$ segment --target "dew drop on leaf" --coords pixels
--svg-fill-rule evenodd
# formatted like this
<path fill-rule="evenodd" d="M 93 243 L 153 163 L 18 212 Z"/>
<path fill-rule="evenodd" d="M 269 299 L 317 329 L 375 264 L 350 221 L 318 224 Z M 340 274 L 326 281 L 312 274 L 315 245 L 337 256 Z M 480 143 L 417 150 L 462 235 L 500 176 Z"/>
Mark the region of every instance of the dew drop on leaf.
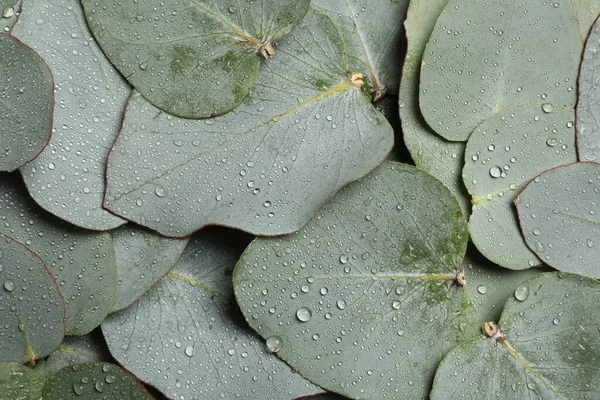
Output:
<path fill-rule="evenodd" d="M 515 290 L 514 295 L 515 298 L 520 301 L 524 301 L 528 298 L 529 294 L 529 290 L 528 286 L 521 286 Z"/>

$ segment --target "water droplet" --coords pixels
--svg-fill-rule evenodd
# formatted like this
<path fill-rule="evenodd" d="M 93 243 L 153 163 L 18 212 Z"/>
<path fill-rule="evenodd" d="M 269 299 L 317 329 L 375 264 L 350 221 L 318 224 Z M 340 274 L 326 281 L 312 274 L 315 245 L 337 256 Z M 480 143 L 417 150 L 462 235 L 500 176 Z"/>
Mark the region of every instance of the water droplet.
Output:
<path fill-rule="evenodd" d="M 346 307 L 346 303 L 343 299 L 339 299 L 337 302 L 337 307 L 341 310 L 345 309 Z"/>
<path fill-rule="evenodd" d="M 493 178 L 498 178 L 502 175 L 502 171 L 500 167 L 496 166 L 490 168 L 489 173 Z"/>
<path fill-rule="evenodd" d="M 541 231 L 539 229 L 535 228 L 535 230 L 534 228 L 532 232 L 535 236 L 539 236 L 541 233 Z"/>
<path fill-rule="evenodd" d="M 557 145 L 558 141 L 556 138 L 549 138 L 546 142 L 547 145 L 551 147 L 553 147 Z"/>
<path fill-rule="evenodd" d="M 560 323 L 560 319 L 558 318 L 554 318 L 552 322 L 553 322 L 554 325 L 558 325 Z"/>
<path fill-rule="evenodd" d="M 588 239 L 586 242 L 587 246 L 590 248 L 592 248 L 594 246 L 594 242 L 592 240 Z"/>
<path fill-rule="evenodd" d="M 542 110 L 546 113 L 551 113 L 553 111 L 553 107 L 552 105 L 548 103 L 544 103 L 542 106 Z"/>
<path fill-rule="evenodd" d="M 311 319 L 312 315 L 312 313 L 310 309 L 306 307 L 301 307 L 303 308 L 298 309 L 296 313 L 296 316 L 299 321 L 303 322 L 307 322 Z"/>
<path fill-rule="evenodd" d="M 161 187 L 157 187 L 156 186 L 155 191 L 156 196 L 161 197 L 161 198 L 166 196 L 166 192 L 165 192 L 164 188 Z"/>
<path fill-rule="evenodd" d="M 110 384 L 115 382 L 116 380 L 116 376 L 111 374 L 110 374 L 105 377 L 105 381 Z"/>
<path fill-rule="evenodd" d="M 192 357 L 194 354 L 194 350 L 193 346 L 187 346 L 184 351 L 186 356 Z"/>
<path fill-rule="evenodd" d="M 104 387 L 105 385 L 103 381 L 98 380 L 95 385 L 95 389 L 99 392 L 103 392 L 104 391 Z"/>
<path fill-rule="evenodd" d="M 74 390 L 75 394 L 80 395 L 84 394 L 84 387 L 81 385 L 74 385 L 73 388 L 73 392 Z"/>
<path fill-rule="evenodd" d="M 278 336 L 275 335 L 270 337 L 266 340 L 266 345 L 269 351 L 276 353 L 280 351 L 282 349 L 283 345 L 283 340 Z"/>
<path fill-rule="evenodd" d="M 396 310 L 400 309 L 401 305 L 401 302 L 399 301 L 394 301 L 392 304 L 392 308 Z"/>
<path fill-rule="evenodd" d="M 15 284 L 14 282 L 10 280 L 6 280 L 4 283 L 4 287 L 7 291 L 12 292 L 15 288 Z"/>
<path fill-rule="evenodd" d="M 320 289 L 321 296 L 322 295 L 326 295 L 328 292 L 328 288 L 326 287 L 324 287 Z"/>
<path fill-rule="evenodd" d="M 348 258 L 345 254 L 341 255 L 339 259 L 342 264 L 346 264 L 348 262 Z"/>
<path fill-rule="evenodd" d="M 487 292 L 487 287 L 482 285 L 479 285 L 477 288 L 478 293 L 482 294 L 486 294 Z"/>
<path fill-rule="evenodd" d="M 516 289 L 514 293 L 514 297 L 519 301 L 524 301 L 528 298 L 529 294 L 529 287 L 527 286 L 521 286 Z"/>

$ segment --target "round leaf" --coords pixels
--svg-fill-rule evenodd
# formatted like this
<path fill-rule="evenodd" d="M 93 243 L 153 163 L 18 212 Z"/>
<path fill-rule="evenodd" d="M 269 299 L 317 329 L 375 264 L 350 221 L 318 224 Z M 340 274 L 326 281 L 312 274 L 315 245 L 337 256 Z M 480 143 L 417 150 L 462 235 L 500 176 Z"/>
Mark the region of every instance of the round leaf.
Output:
<path fill-rule="evenodd" d="M 0 363 L 0 395 L 2 399 L 11 400 L 17 399 L 22 400 L 38 400 L 42 399 L 42 390 L 46 379 L 43 373 L 35 369 L 29 368 L 17 363 Z"/>
<path fill-rule="evenodd" d="M 14 35 L 36 50 L 48 64 L 55 78 L 54 128 L 51 141 L 41 154 L 32 162 L 20 169 L 31 195 L 38 204 L 60 218 L 87 229 L 107 230 L 125 223 L 101 207 L 105 183 L 104 175 L 106 158 L 120 126 L 124 104 L 129 94 L 129 87 L 103 56 L 86 27 L 79 0 L 28 0 L 13 30 Z"/>
<path fill-rule="evenodd" d="M 109 399 L 147 400 L 153 398 L 139 382 L 133 376 L 117 366 L 109 363 L 83 363 L 66 367 L 60 370 L 47 380 L 43 388 L 43 400 L 64 400 L 71 399 L 86 400 Z"/>
<path fill-rule="evenodd" d="M 467 144 L 465 155 L 465 166 L 463 172 L 464 183 L 472 197 L 473 208 L 469 223 L 469 230 L 472 241 L 483 255 L 494 263 L 510 269 L 524 269 L 541 264 L 540 261 L 524 242 L 519 228 L 518 219 L 512 200 L 527 182 L 546 169 L 576 160 L 573 110 L 547 103 L 539 104 L 534 103 L 507 108 L 482 123 L 472 134 Z"/>
<path fill-rule="evenodd" d="M 244 252 L 234 272 L 234 286 L 237 300 L 247 320 L 266 340 L 266 345 L 305 377 L 324 388 L 354 398 L 390 399 L 426 397 L 437 364 L 444 353 L 474 332 L 472 307 L 465 289 L 457 284 L 460 279 L 460 265 L 467 242 L 466 222 L 454 197 L 439 181 L 411 166 L 386 162 L 372 173 L 340 191 L 308 225 L 296 233 L 285 237 L 256 239 Z"/>
<path fill-rule="evenodd" d="M 495 337 L 478 337 L 459 346 L 447 354 L 436 373 L 431 399 L 490 398 L 491 394 L 498 394 L 504 399 L 591 399 L 600 397 L 600 388 L 597 384 L 597 377 L 600 372 L 600 338 L 598 334 L 600 315 L 597 305 L 600 300 L 600 284 L 596 281 L 572 275 L 548 273 L 525 282 L 506 303 L 499 324 L 500 330 Z"/>
<path fill-rule="evenodd" d="M 297 230 L 309 220 L 324 202 L 341 187 L 367 173 L 381 162 L 393 145 L 393 130 L 384 117 L 370 103 L 370 99 L 362 93 L 360 74 L 348 73 L 346 50 L 337 29 L 326 16 L 311 11 L 294 32 L 281 43 L 277 54 L 263 70 L 253 91 L 236 110 L 217 118 L 204 120 L 187 120 L 167 115 L 147 102 L 139 95 L 134 95 L 128 105 L 122 131 L 112 151 L 108 162 L 105 206 L 117 214 L 169 236 L 183 237 L 209 224 L 229 226 L 262 235 L 284 234 Z"/>
<path fill-rule="evenodd" d="M 438 17 L 449 0 L 414 0 L 410 2 L 405 24 L 408 47 L 403 66 L 400 93 L 399 110 L 404 142 L 409 151 L 416 166 L 440 180 L 452 191 L 457 198 L 464 214 L 469 215 L 471 208 L 468 195 L 462 181 L 461 173 L 464 163 L 464 143 L 446 141 L 436 134 L 426 123 L 419 108 L 419 81 L 422 58 L 426 43 L 432 32 Z"/>
<path fill-rule="evenodd" d="M 0 362 L 28 362 L 35 363 L 36 359 L 42 358 L 53 352 L 59 345 L 63 339 L 65 328 L 64 322 L 65 310 L 61 295 L 56 284 L 47 268 L 39 257 L 24 245 L 0 233 Z"/>
<path fill-rule="evenodd" d="M 13 171 L 35 158 L 43 149 L 50 138 L 52 125 L 53 93 L 53 79 L 48 67 L 35 51 L 11 36 L 0 34 L 0 51 L 2 58 L 0 65 L 0 97 L 0 141 L 3 145 L 0 149 L 0 171 Z"/>
<path fill-rule="evenodd" d="M 340 30 L 350 54 L 349 61 L 352 70 L 364 71 L 371 87 L 374 101 L 378 100 L 387 93 L 397 94 L 400 77 L 400 69 L 401 65 L 398 61 L 398 54 L 402 49 L 405 35 L 403 25 L 409 0 L 371 0 L 367 2 L 356 0 L 314 0 L 310 3 L 315 9 L 329 16 Z"/>
<path fill-rule="evenodd" d="M 183 240 L 166 238 L 149 231 L 128 224 L 111 232 L 116 256 L 117 267 L 119 278 L 119 286 L 117 299 L 112 309 L 113 312 L 123 309 L 131 305 L 174 266 L 186 246 L 188 239 Z"/>
<path fill-rule="evenodd" d="M 557 269 L 600 279 L 600 269 L 598 262 L 600 255 L 600 235 L 598 229 L 600 218 L 598 211 L 598 193 L 600 193 L 600 164 L 592 163 L 579 163 L 549 170 L 529 183 L 515 200 L 524 238 L 530 248 L 546 263 Z"/>
<path fill-rule="evenodd" d="M 85 231 L 74 227 L 44 212 L 30 199 L 18 176 L 4 174 L 0 176 L 0 233 L 24 243 L 43 260 L 50 270 L 64 298 L 66 313 L 66 334 L 82 335 L 89 332 L 100 324 L 113 304 L 117 288 L 117 278 L 114 251 L 108 234 Z"/>
<path fill-rule="evenodd" d="M 504 108 L 522 102 L 546 102 L 573 107 L 575 103 L 575 88 L 582 45 L 576 19 L 570 2 L 550 2 L 543 0 L 516 2 L 512 0 L 501 0 L 493 2 L 465 2 L 461 0 L 451 0 L 440 16 L 424 53 L 420 84 L 420 108 L 427 122 L 438 134 L 449 140 L 465 141 L 479 124 Z M 592 1 L 582 5 L 582 14 Z"/>
<path fill-rule="evenodd" d="M 206 230 L 192 237 L 176 267 L 129 308 L 108 317 L 101 326 L 111 353 L 125 367 L 145 382 L 155 387 L 171 398 L 234 399 L 240 398 L 286 400 L 294 397 L 318 393 L 322 390 L 311 385 L 268 351 L 252 331 L 240 321 L 234 299 L 230 280 L 233 267 L 241 252 L 240 244 L 248 243 L 244 238 L 228 236 L 218 231 Z"/>
<path fill-rule="evenodd" d="M 260 63 L 259 53 L 265 58 L 272 54 L 272 47 L 265 46 L 286 36 L 305 15 L 310 4 L 310 0 L 263 0 L 259 4 L 249 0 L 235 1 L 231 0 L 214 2 L 192 0 L 176 1 L 147 0 L 135 2 L 84 0 L 83 4 L 89 26 L 110 61 L 149 102 L 168 113 L 187 118 L 201 118 L 223 114 L 237 107 L 253 86 L 258 75 Z"/>

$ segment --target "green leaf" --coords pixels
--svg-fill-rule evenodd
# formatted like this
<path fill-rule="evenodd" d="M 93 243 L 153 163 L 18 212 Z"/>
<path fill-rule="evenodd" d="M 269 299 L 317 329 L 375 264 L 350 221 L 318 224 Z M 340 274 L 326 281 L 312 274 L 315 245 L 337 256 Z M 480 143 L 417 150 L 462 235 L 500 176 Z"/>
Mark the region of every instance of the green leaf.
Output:
<path fill-rule="evenodd" d="M 0 34 L 0 52 L 3 56 L 0 65 L 0 118 L 0 141 L 3 145 L 0 149 L 0 171 L 13 171 L 35 158 L 43 149 L 50 139 L 52 124 L 53 92 L 53 80 L 50 71 L 44 61 L 30 48 L 11 36 Z"/>
<path fill-rule="evenodd" d="M 533 103 L 506 108 L 481 124 L 472 134 L 467 144 L 465 155 L 465 166 L 463 172 L 464 183 L 472 197 L 473 208 L 469 223 L 469 230 L 472 241 L 483 255 L 491 261 L 504 267 L 512 269 L 524 269 L 541 264 L 540 261 L 524 242 L 519 228 L 518 219 L 512 200 L 527 182 L 546 169 L 563 164 L 576 161 L 575 136 L 573 125 L 574 115 L 573 110 L 548 103 L 538 104 Z"/>
<path fill-rule="evenodd" d="M 137 380 L 134 376 L 113 364 L 107 363 L 83 363 L 66 367 L 60 370 L 48 379 L 43 388 L 43 400 L 58 400 L 77 399 L 84 400 L 111 399 L 145 400 L 153 398 Z"/>
<path fill-rule="evenodd" d="M 412 166 L 390 162 L 386 162 L 372 173 L 339 192 L 307 226 L 294 234 L 276 238 L 257 238 L 245 251 L 234 271 L 234 286 L 237 300 L 247 320 L 266 340 L 266 345 L 306 378 L 327 389 L 353 398 L 389 399 L 425 397 L 428 393 L 435 368 L 443 355 L 463 339 L 474 335 L 473 310 L 466 291 L 456 283 L 460 281 L 460 266 L 467 242 L 466 222 L 454 197 L 439 181 Z"/>
<path fill-rule="evenodd" d="M 100 330 L 96 330 L 89 334 L 81 336 L 67 336 L 59 347 L 48 357 L 43 365 L 45 375 L 51 375 L 63 368 L 74 364 L 90 362 L 100 362 L 109 361 L 111 357 L 104 343 Z M 37 364 L 35 368 L 40 368 Z"/>
<path fill-rule="evenodd" d="M 17 175 L 0 174 L 0 215 L 2 219 L 0 226 L 0 233 L 25 244 L 42 259 L 49 268 L 64 298 L 66 313 L 66 334 L 82 335 L 89 332 L 100 324 L 110 309 L 116 296 L 117 284 L 117 277 L 114 252 L 108 233 L 91 232 L 76 228 L 44 212 L 30 198 Z"/>
<path fill-rule="evenodd" d="M 17 19 L 21 9 L 22 0 L 0 0 L 0 32 L 4 32 L 9 33 L 14 25 Z"/>
<path fill-rule="evenodd" d="M 600 397 L 600 388 L 597 383 L 597 377 L 600 371 L 600 338 L 598 334 L 600 315 L 597 305 L 600 300 L 600 286 L 597 281 L 568 274 L 549 273 L 543 274 L 524 283 L 506 303 L 499 324 L 499 332 L 493 337 L 477 337 L 455 348 L 442 361 L 436 375 L 430 399 L 478 399 L 499 396 L 504 399 L 591 399 Z"/>
<path fill-rule="evenodd" d="M 488 321 L 497 321 L 500 317 L 503 307 L 507 299 L 513 296 L 515 290 L 525 281 L 541 273 L 555 271 L 549 267 L 531 268 L 524 270 L 511 270 L 503 268 L 493 264 L 486 259 L 474 249 L 469 249 L 463 262 L 463 269 L 466 275 L 467 285 L 467 290 L 472 301 L 479 321 L 482 324 Z"/>
<path fill-rule="evenodd" d="M 32 162 L 20 169 L 31 195 L 42 207 L 62 219 L 87 229 L 104 230 L 113 228 L 126 222 L 101 208 L 105 182 L 104 174 L 106 158 L 120 126 L 124 104 L 129 94 L 129 86 L 103 57 L 86 27 L 79 0 L 28 0 L 13 30 L 13 34 L 38 52 L 50 67 L 55 79 L 54 129 L 51 141 L 41 154 Z"/>
<path fill-rule="evenodd" d="M 546 102 L 571 107 L 575 106 L 577 73 L 583 42 L 580 37 L 576 18 L 597 1 L 585 2 L 575 15 L 570 2 L 550 2 L 543 0 L 533 0 L 521 3 L 510 0 L 500 0 L 492 3 L 472 1 L 451 0 L 440 16 L 424 53 L 420 84 L 420 107 L 426 121 L 439 134 L 449 140 L 464 141 L 479 124 L 508 106 L 526 102 Z"/>
<path fill-rule="evenodd" d="M 199 0 L 168 1 L 150 0 L 135 2 L 82 0 L 89 26 L 105 54 L 116 67 L 149 102 L 168 113 L 187 118 L 204 118 L 225 113 L 237 107 L 254 85 L 259 72 L 261 53 L 265 59 L 270 55 L 266 46 L 285 37 L 305 15 L 310 4 L 310 0 L 264 0 L 258 3 L 248 0 L 207 1 Z"/>
<path fill-rule="evenodd" d="M 600 191 L 600 164 L 592 163 L 578 163 L 549 170 L 529 183 L 515 200 L 524 238 L 528 246 L 547 264 L 561 271 L 571 272 L 595 278 L 600 278 L 600 269 L 597 262 L 600 257 L 600 236 L 598 232 L 600 217 L 597 213 L 598 195 Z"/>
<path fill-rule="evenodd" d="M 471 209 L 468 195 L 462 181 L 461 173 L 464 163 L 464 143 L 446 141 L 434 132 L 426 123 L 419 108 L 419 85 L 421 62 L 426 43 L 432 32 L 438 17 L 449 0 L 414 0 L 410 2 L 405 24 L 408 47 L 403 66 L 400 90 L 399 110 L 404 142 L 409 151 L 416 166 L 440 180 L 450 189 L 457 198 L 464 214 L 469 216 Z"/>
<path fill-rule="evenodd" d="M 42 372 L 35 369 L 29 368 L 17 363 L 0 363 L 0 397 L 4 400 L 38 400 L 42 399 L 42 391 L 46 378 Z"/>
<path fill-rule="evenodd" d="M 370 84 L 375 102 L 386 94 L 397 94 L 399 84 L 401 63 L 397 61 L 402 50 L 404 38 L 404 31 L 403 24 L 408 6 L 409 0 L 371 0 L 367 2 L 356 0 L 313 0 L 311 4 L 317 10 L 329 16 L 340 30 L 349 52 L 349 61 L 351 70 L 365 71 L 365 77 Z"/>
<path fill-rule="evenodd" d="M 119 278 L 119 286 L 117 299 L 110 312 L 114 312 L 126 308 L 132 304 L 173 267 L 182 253 L 189 239 L 171 239 L 160 236 L 155 233 L 128 224 L 111 232 L 116 256 L 117 267 Z"/>
<path fill-rule="evenodd" d="M 253 91 L 236 110 L 217 118 L 198 121 L 177 118 L 167 115 L 144 100 L 139 94 L 133 95 L 128 105 L 123 128 L 108 161 L 105 207 L 117 214 L 168 236 L 183 237 L 209 224 L 229 226 L 260 235 L 284 234 L 297 230 L 341 187 L 367 173 L 381 162 L 392 147 L 393 130 L 384 117 L 370 103 L 370 99 L 361 92 L 359 74 L 348 73 L 346 49 L 337 30 L 328 17 L 310 11 L 301 24 L 281 44 L 276 55 L 263 70 Z"/>
<path fill-rule="evenodd" d="M 59 345 L 63 338 L 65 330 L 64 320 L 65 316 L 65 307 L 59 290 L 48 269 L 38 255 L 34 253 L 26 246 L 0 233 L 0 339 L 0 362 L 28 362 L 35 363 L 36 359 L 42 358 L 53 352 Z"/>
<path fill-rule="evenodd" d="M 600 55 L 597 54 L 600 47 L 600 22 L 596 22 L 591 31 L 587 40 L 580 68 L 580 73 L 578 83 L 578 100 L 576 114 L 576 119 L 578 155 L 580 161 L 596 161 L 600 159 L 600 142 L 598 139 L 600 136 L 600 130 L 597 117 L 600 110 L 600 85 L 596 77 L 600 68 Z"/>
<path fill-rule="evenodd" d="M 193 236 L 175 268 L 130 307 L 120 312 L 110 315 L 101 326 L 110 350 L 119 363 L 132 372 L 140 379 L 158 389 L 170 398 L 234 399 L 239 398 L 286 400 L 292 397 L 320 393 L 320 389 L 312 386 L 266 350 L 262 342 L 240 319 L 233 295 L 231 273 L 247 239 L 239 236 L 226 235 L 226 232 L 207 229 Z"/>

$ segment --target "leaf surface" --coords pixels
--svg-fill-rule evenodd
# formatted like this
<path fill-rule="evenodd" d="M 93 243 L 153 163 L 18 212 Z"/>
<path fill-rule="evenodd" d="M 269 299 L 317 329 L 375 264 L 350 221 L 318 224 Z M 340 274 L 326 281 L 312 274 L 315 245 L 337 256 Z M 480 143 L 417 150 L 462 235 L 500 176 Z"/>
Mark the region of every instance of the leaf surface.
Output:
<path fill-rule="evenodd" d="M 436 375 L 430 399 L 457 399 L 490 398 L 490 394 L 501 394 L 502 399 L 568 399 L 573 400 L 598 398 L 600 394 L 597 378 L 600 368 L 600 338 L 598 334 L 600 314 L 596 305 L 600 299 L 600 284 L 596 281 L 569 274 L 547 273 L 531 279 L 524 283 L 506 303 L 499 323 L 500 331 L 497 337 L 477 337 L 453 349 L 442 361 Z"/>
<path fill-rule="evenodd" d="M 35 360 L 47 356 L 57 348 L 63 339 L 65 328 L 64 322 L 65 314 L 64 304 L 55 281 L 39 256 L 24 245 L 0 233 L 0 339 L 0 362 L 35 362 Z"/>
<path fill-rule="evenodd" d="M 188 118 L 204 118 L 225 113 L 235 108 L 251 90 L 259 73 L 260 61 L 259 54 L 264 45 L 272 41 L 278 41 L 287 35 L 306 14 L 310 0 L 264 0 L 260 2 L 232 0 L 221 1 L 194 0 L 172 1 L 147 0 L 136 2 L 124 2 L 117 0 L 83 0 L 83 4 L 89 26 L 106 55 L 116 67 L 149 102 L 170 114 Z"/>
<path fill-rule="evenodd" d="M 80 363 L 99 362 L 109 361 L 111 357 L 104 343 L 100 330 L 96 330 L 89 334 L 81 336 L 67 336 L 58 348 L 48 357 L 43 365 L 44 373 L 48 376 L 67 366 Z M 37 364 L 35 368 L 39 368 Z"/>
<path fill-rule="evenodd" d="M 111 353 L 126 368 L 131 371 L 140 379 L 158 389 L 170 398 L 243 399 L 286 399 L 322 392 L 293 372 L 289 367 L 268 352 L 261 340 L 240 320 L 231 285 L 231 274 L 246 239 L 240 236 L 234 237 L 210 228 L 193 236 L 175 268 L 130 307 L 108 317 L 101 326 Z"/>
<path fill-rule="evenodd" d="M 598 262 L 600 255 L 600 235 L 598 229 L 600 218 L 598 211 L 598 193 L 600 193 L 600 164 L 592 163 L 577 163 L 547 171 L 527 185 L 515 200 L 524 238 L 528 246 L 546 263 L 559 270 L 600 279 L 600 269 Z"/>
<path fill-rule="evenodd" d="M 174 266 L 189 240 L 187 239 L 171 239 L 160 236 L 155 233 L 128 224 L 111 232 L 116 256 L 117 267 L 119 278 L 119 286 L 117 298 L 111 312 L 123 309 L 131 305 Z"/>
<path fill-rule="evenodd" d="M 571 107 L 575 106 L 577 73 L 583 41 L 579 35 L 577 15 L 584 15 L 584 8 L 597 1 L 581 4 L 581 8 L 575 12 L 570 2 L 549 2 L 542 0 L 527 1 L 523 3 L 505 0 L 488 3 L 475 1 L 451 0 L 440 16 L 429 40 L 424 54 L 420 80 L 420 108 L 426 121 L 438 134 L 449 140 L 464 141 L 478 125 L 507 106 L 528 102 L 546 102 Z"/>
<path fill-rule="evenodd" d="M 35 369 L 32 369 L 18 363 L 0 363 L 0 397 L 4 400 L 12 400 L 16 399 L 23 400 L 38 400 L 42 399 L 42 390 L 46 379 L 43 373 Z"/>
<path fill-rule="evenodd" d="M 43 400 L 57 400 L 78 399 L 82 400 L 115 399 L 148 400 L 153 398 L 139 382 L 133 376 L 114 364 L 106 363 L 82 363 L 62 368 L 48 379 L 43 388 Z"/>
<path fill-rule="evenodd" d="M 297 230 L 311 218 L 319 207 L 341 187 L 367 173 L 381 162 L 392 147 L 393 130 L 384 117 L 370 103 L 369 96 L 361 92 L 358 74 L 348 74 L 347 51 L 337 30 L 328 17 L 311 11 L 299 26 L 280 45 L 277 56 L 264 67 L 253 91 L 236 110 L 220 117 L 204 120 L 187 120 L 166 115 L 136 94 L 129 102 L 122 130 L 108 160 L 105 206 L 117 214 L 168 236 L 183 237 L 209 224 L 229 226 L 260 235 L 284 234 Z"/>
<path fill-rule="evenodd" d="M 463 174 L 464 183 L 472 197 L 473 208 L 469 223 L 469 230 L 472 241 L 483 255 L 491 261 L 504 267 L 512 269 L 525 269 L 541 263 L 522 238 L 516 213 L 512 200 L 527 182 L 546 169 L 567 163 L 576 161 L 575 142 L 575 135 L 573 126 L 574 114 L 572 109 L 546 103 L 533 103 L 504 109 L 480 125 L 472 134 L 467 144 Z"/>
<path fill-rule="evenodd" d="M 3 78 L 0 82 L 0 141 L 3 145 L 0 149 L 0 171 L 13 171 L 35 158 L 43 149 L 50 138 L 52 125 L 53 93 L 53 79 L 48 67 L 35 51 L 9 35 L 0 34 L 0 52 L 3 56 L 0 65 L 0 74 Z"/>
<path fill-rule="evenodd" d="M 105 183 L 104 176 L 106 157 L 119 129 L 123 107 L 129 93 L 129 87 L 103 56 L 87 29 L 79 0 L 28 0 L 12 32 L 15 36 L 37 51 L 50 67 L 55 79 L 54 128 L 51 141 L 41 154 L 32 162 L 20 169 L 31 195 L 42 207 L 62 219 L 87 229 L 106 230 L 124 224 L 123 220 L 109 213 L 101 207 Z"/>
<path fill-rule="evenodd" d="M 339 192 L 306 227 L 294 234 L 277 238 L 257 238 L 245 251 L 234 271 L 234 286 L 237 300 L 247 320 L 266 340 L 266 345 L 305 377 L 328 390 L 353 398 L 394 399 L 426 397 L 435 368 L 444 353 L 474 332 L 472 308 L 466 290 L 455 283 L 467 241 L 466 222 L 454 197 L 438 180 L 411 166 L 387 161 L 372 173 Z"/>
<path fill-rule="evenodd" d="M 464 214 L 469 216 L 471 209 L 470 201 L 462 180 L 461 174 L 464 163 L 464 143 L 447 141 L 439 136 L 426 124 L 419 107 L 419 84 L 421 63 L 426 44 L 433 30 L 438 17 L 449 0 L 412 0 L 408 9 L 405 25 L 407 40 L 407 51 L 402 70 L 402 78 L 400 87 L 399 110 L 404 142 L 409 151 L 416 166 L 440 180 L 450 189 L 457 198 Z"/>
<path fill-rule="evenodd" d="M 0 217 L 2 221 L 0 225 L 0 233 L 25 244 L 43 260 L 50 270 L 59 287 L 64 299 L 66 311 L 66 333 L 80 335 L 88 333 L 100 324 L 110 309 L 116 296 L 117 278 L 114 251 L 111 244 L 110 237 L 107 233 L 85 231 L 59 220 L 40 209 L 29 197 L 18 176 L 6 174 L 0 174 Z"/>
<path fill-rule="evenodd" d="M 20 12 L 22 0 L 0 0 L 0 32 L 9 33 L 14 25 L 17 19 Z"/>

